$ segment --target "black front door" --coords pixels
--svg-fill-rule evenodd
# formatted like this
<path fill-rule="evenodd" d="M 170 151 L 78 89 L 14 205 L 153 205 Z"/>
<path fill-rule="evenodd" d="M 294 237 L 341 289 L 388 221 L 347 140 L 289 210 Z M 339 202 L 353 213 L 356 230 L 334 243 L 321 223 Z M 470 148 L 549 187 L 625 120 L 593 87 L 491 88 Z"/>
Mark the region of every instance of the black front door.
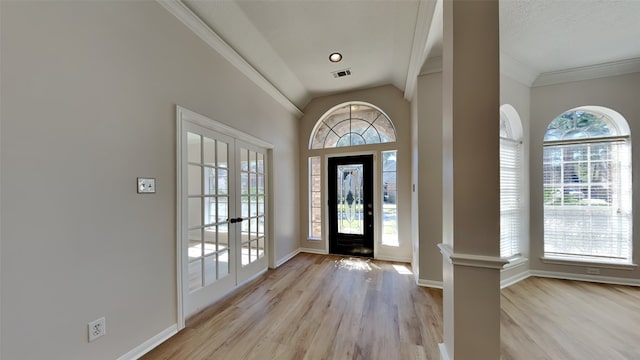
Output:
<path fill-rule="evenodd" d="M 373 201 L 373 155 L 338 157 L 329 158 L 328 180 L 329 200 L 329 253 L 337 254 L 373 257 L 374 212 Z"/>

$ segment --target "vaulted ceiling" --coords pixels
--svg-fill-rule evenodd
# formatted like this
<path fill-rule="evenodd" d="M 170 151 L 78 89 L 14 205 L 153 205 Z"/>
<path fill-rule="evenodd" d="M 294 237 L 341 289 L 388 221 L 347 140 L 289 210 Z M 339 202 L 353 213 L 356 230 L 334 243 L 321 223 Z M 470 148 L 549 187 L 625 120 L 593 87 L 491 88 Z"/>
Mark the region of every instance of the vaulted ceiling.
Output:
<path fill-rule="evenodd" d="M 442 28 L 442 4 L 432 0 L 209 0 L 184 0 L 183 4 L 294 105 L 300 110 L 314 97 L 391 83 L 406 94 L 413 91 L 416 77 L 427 58 L 436 59 L 441 56 Z M 640 0 L 511 0 L 500 2 L 501 56 L 529 75 L 529 85 L 542 74 L 620 61 L 632 62 L 633 69 L 640 66 Z M 329 62 L 329 54 L 338 51 L 344 58 L 338 63 Z M 352 75 L 335 78 L 333 72 L 348 69 Z"/>

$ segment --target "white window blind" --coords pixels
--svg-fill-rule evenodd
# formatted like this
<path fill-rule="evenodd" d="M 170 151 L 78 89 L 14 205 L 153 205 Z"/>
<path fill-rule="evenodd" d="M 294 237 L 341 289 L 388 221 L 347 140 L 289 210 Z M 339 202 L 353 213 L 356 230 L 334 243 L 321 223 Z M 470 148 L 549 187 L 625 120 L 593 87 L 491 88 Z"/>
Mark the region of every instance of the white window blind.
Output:
<path fill-rule="evenodd" d="M 614 140 L 604 139 L 545 144 L 543 157 L 544 195 L 544 246 L 545 256 L 609 262 L 631 262 L 632 253 L 631 166 L 631 153 L 629 140 L 618 138 Z"/>
<path fill-rule="evenodd" d="M 521 189 L 520 182 L 521 156 L 520 143 L 513 140 L 501 138 L 500 141 L 500 256 L 505 258 L 512 257 L 519 254 L 519 243 L 521 223 L 521 204 L 520 199 Z"/>
<path fill-rule="evenodd" d="M 320 240 L 322 235 L 322 223 L 321 212 L 322 208 L 321 203 L 321 162 L 319 156 L 309 157 L 309 239 L 316 240 Z"/>

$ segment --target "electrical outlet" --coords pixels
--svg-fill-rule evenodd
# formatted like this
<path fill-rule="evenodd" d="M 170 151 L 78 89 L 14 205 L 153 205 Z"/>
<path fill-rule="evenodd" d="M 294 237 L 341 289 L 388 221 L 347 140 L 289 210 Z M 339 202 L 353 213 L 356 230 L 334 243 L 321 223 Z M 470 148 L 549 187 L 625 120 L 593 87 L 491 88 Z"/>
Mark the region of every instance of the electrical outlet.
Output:
<path fill-rule="evenodd" d="M 599 275 L 600 273 L 600 269 L 596 268 L 594 268 L 588 267 L 586 270 L 587 274 L 594 275 Z"/>
<path fill-rule="evenodd" d="M 102 317 L 88 324 L 88 332 L 89 342 L 93 342 L 94 341 L 98 338 L 106 334 L 106 321 L 105 317 Z"/>

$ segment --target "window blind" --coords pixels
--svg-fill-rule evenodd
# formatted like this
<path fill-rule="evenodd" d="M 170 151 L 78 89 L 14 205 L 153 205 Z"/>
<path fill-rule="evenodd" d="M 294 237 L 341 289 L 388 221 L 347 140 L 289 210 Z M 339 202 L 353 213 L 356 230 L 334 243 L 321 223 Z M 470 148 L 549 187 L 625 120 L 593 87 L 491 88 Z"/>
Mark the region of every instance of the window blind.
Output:
<path fill-rule="evenodd" d="M 521 224 L 521 204 L 520 200 L 521 190 L 520 172 L 521 166 L 521 146 L 519 142 L 512 140 L 501 138 L 500 141 L 500 256 L 507 258 L 519 254 L 519 243 Z"/>
<path fill-rule="evenodd" d="M 631 154 L 629 140 L 560 144 L 545 146 L 543 155 L 544 211 L 544 246 L 545 256 L 596 261 L 631 262 L 632 251 L 631 186 Z"/>

